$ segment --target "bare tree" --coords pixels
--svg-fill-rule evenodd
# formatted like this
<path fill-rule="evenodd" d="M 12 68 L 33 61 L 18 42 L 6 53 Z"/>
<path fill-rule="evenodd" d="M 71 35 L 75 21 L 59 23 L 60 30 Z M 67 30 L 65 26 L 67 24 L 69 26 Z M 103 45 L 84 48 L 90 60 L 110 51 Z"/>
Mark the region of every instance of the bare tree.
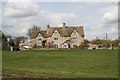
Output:
<path fill-rule="evenodd" d="M 31 28 L 29 29 L 28 30 L 27 34 L 30 39 L 31 37 L 31 33 L 34 31 L 41 30 L 41 28 L 35 25 Z"/>

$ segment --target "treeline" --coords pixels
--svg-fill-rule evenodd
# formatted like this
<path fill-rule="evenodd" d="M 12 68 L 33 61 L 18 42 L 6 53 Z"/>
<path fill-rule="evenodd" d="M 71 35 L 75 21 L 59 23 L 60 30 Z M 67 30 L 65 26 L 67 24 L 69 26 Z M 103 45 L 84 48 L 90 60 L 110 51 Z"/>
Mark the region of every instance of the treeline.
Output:
<path fill-rule="evenodd" d="M 10 35 L 6 34 L 1 31 L 0 32 L 0 44 L 1 42 L 0 47 L 3 49 L 10 49 L 10 46 L 19 47 L 19 43 L 21 42 L 25 42 L 28 38 L 24 36 L 14 37 Z"/>
<path fill-rule="evenodd" d="M 90 40 L 92 41 L 87 40 L 83 40 L 85 41 L 78 46 L 78 47 L 82 49 L 84 47 L 89 47 L 89 44 L 94 44 L 98 45 L 98 48 L 102 48 L 106 49 L 111 47 L 113 50 L 113 48 L 117 48 L 120 47 L 120 39 L 111 40 L 107 39 L 107 40 L 96 38 L 98 39 Z"/>
<path fill-rule="evenodd" d="M 28 37 L 22 36 L 14 37 L 10 35 L 6 34 L 1 31 L 0 32 L 0 47 L 4 49 L 7 49 L 5 48 L 9 49 L 11 47 L 9 46 L 19 47 L 19 43 L 22 42 L 24 43 L 24 41 L 25 43 L 28 38 L 31 38 L 31 32 L 33 31 L 40 30 L 40 27 L 35 26 L 32 28 L 28 29 L 27 36 L 28 34 Z M 107 39 L 108 40 L 100 39 L 98 37 L 95 39 L 90 41 L 88 40 L 83 40 L 85 41 L 78 46 L 74 46 L 77 47 L 81 48 L 85 47 L 89 47 L 89 44 L 94 44 L 98 45 L 99 48 L 104 47 L 104 48 L 108 48 L 112 46 L 112 47 L 116 47 L 120 46 L 120 39 L 111 40 Z M 46 41 L 43 41 L 42 44 L 44 48 L 45 46 Z"/>

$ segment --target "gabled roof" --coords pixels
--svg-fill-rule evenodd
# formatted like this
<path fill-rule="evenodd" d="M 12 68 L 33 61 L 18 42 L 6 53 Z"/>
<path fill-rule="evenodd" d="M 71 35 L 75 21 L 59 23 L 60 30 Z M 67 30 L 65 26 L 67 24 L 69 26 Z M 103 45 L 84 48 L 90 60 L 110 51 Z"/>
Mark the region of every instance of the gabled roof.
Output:
<path fill-rule="evenodd" d="M 81 37 L 84 37 L 84 33 L 83 26 L 71 27 L 66 27 L 68 26 L 64 27 L 49 27 L 48 30 L 44 31 L 33 31 L 31 35 L 33 39 L 34 38 L 39 34 L 37 33 L 41 33 L 43 37 L 48 38 L 46 37 L 51 37 L 55 30 L 57 30 L 59 33 L 61 37 L 70 37 L 70 36 L 75 28 L 75 30 L 76 30 Z"/>
<path fill-rule="evenodd" d="M 37 36 L 40 32 L 42 36 L 46 38 L 47 36 L 46 32 L 48 31 L 33 31 L 31 34 L 32 39 L 33 38 L 37 37 Z"/>
<path fill-rule="evenodd" d="M 69 40 L 64 41 L 61 45 L 65 44 L 63 43 L 70 44 L 74 42 L 70 40 Z"/>

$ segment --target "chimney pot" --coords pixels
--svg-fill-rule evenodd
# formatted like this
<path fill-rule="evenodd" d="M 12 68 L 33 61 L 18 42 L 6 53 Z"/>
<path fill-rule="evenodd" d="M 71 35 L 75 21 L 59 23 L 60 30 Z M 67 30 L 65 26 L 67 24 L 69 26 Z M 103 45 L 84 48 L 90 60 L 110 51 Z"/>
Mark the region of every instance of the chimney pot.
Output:
<path fill-rule="evenodd" d="M 66 23 L 63 23 L 63 27 L 66 27 Z"/>
<path fill-rule="evenodd" d="M 48 23 L 47 28 L 50 28 L 50 25 Z"/>

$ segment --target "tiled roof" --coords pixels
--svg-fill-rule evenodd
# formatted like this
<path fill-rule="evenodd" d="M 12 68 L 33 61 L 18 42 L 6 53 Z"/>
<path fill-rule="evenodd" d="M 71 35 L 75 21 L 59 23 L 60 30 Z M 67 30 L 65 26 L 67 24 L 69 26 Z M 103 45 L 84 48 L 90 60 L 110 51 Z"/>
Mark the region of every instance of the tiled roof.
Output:
<path fill-rule="evenodd" d="M 54 31 L 57 30 L 61 36 L 62 37 L 70 37 L 70 36 L 74 29 L 77 31 L 80 36 L 84 37 L 84 33 L 83 26 L 71 27 L 66 27 L 68 26 L 64 27 L 50 27 L 45 31 L 34 31 L 31 33 L 31 37 L 34 38 L 39 34 L 37 33 L 41 33 L 44 38 L 46 38 L 51 37 Z"/>

